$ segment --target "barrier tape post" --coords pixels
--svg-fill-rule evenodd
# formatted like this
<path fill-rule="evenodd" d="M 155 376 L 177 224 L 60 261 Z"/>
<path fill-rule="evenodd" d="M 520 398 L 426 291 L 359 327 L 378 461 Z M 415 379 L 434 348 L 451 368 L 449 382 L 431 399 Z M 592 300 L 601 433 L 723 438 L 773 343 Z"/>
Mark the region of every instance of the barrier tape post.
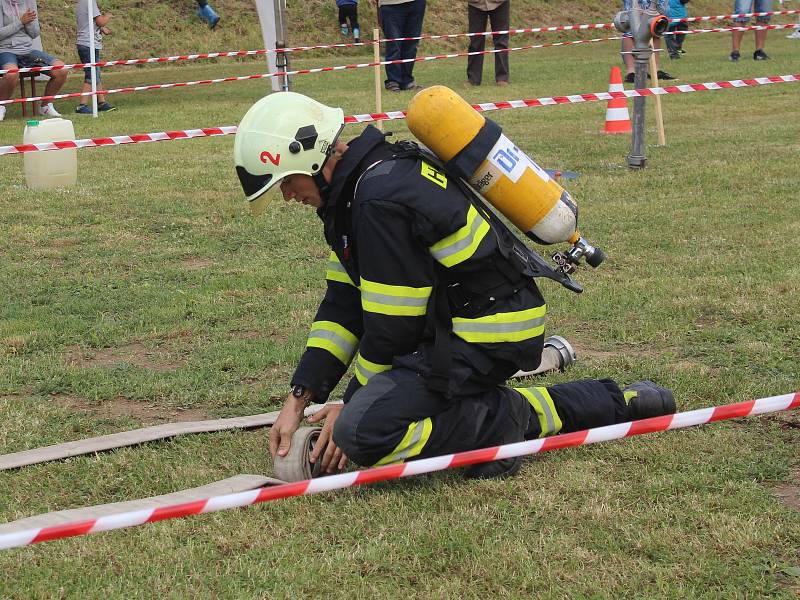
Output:
<path fill-rule="evenodd" d="M 378 113 L 382 112 L 382 100 L 381 69 L 378 64 L 380 61 L 380 46 L 379 42 L 380 38 L 380 30 L 377 28 L 373 28 L 373 38 L 374 42 L 373 49 L 373 62 L 377 64 L 374 68 L 375 92 L 375 100 L 376 112 Z M 383 131 L 383 125 L 382 121 L 378 121 L 376 126 L 379 130 Z"/>
<path fill-rule="evenodd" d="M 213 497 L 186 503 L 120 513 L 90 520 L 4 534 L 0 534 L 0 549 L 8 549 L 53 540 L 134 526 L 164 520 L 242 507 L 268 501 L 318 493 L 470 465 L 624 438 L 651 433 L 690 427 L 723 420 L 800 408 L 800 391 L 782 395 L 713 407 L 595 428 L 538 439 L 373 468 L 265 488 Z"/>

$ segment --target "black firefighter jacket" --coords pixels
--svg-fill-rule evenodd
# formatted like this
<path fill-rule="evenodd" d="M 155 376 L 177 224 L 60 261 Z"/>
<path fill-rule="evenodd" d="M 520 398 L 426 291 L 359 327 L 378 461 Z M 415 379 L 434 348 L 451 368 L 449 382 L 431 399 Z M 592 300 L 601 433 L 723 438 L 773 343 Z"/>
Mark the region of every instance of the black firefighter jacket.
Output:
<path fill-rule="evenodd" d="M 316 402 L 324 402 L 354 361 L 354 375 L 344 393 L 345 402 L 374 375 L 391 369 L 393 364 L 405 363 L 425 376 L 429 371 L 434 336 L 432 295 L 436 286 L 445 284 L 457 292 L 460 285 L 480 288 L 483 281 L 497 282 L 498 235 L 452 179 L 417 155 L 391 159 L 398 146 L 386 143 L 383 133 L 370 126 L 352 142 L 335 169 L 325 206 L 317 211 L 325 226 L 325 237 L 332 250 L 326 271 L 327 289 L 312 325 L 305 351 L 292 379 L 292 385 L 302 385 L 314 392 Z M 501 383 L 518 369 L 536 369 L 541 357 L 546 306 L 533 280 L 529 279 L 509 296 L 499 299 L 488 293 L 479 301 L 451 304 L 450 348 L 452 363 L 449 386 L 452 394 L 474 393 Z"/>

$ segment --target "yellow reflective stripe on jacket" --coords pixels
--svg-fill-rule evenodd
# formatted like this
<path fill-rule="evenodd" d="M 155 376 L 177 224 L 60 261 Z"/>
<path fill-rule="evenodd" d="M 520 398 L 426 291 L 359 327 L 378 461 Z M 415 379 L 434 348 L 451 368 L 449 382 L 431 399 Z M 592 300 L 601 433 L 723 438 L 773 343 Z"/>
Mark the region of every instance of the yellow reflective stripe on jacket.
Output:
<path fill-rule="evenodd" d="M 562 427 L 562 422 L 557 412 L 553 401 L 548 390 L 544 387 L 533 387 L 529 388 L 513 388 L 526 398 L 533 408 L 537 415 L 540 425 L 541 433 L 539 437 L 544 437 L 558 433 Z"/>
<path fill-rule="evenodd" d="M 340 262 L 336 254 L 332 251 L 329 258 L 326 273 L 326 279 L 351 285 L 355 285 Z"/>
<path fill-rule="evenodd" d="M 380 364 L 372 362 L 366 359 L 359 353 L 356 358 L 354 371 L 357 379 L 362 385 L 366 385 L 369 379 L 374 375 L 391 369 L 391 365 Z"/>
<path fill-rule="evenodd" d="M 374 313 L 397 316 L 421 316 L 426 314 L 428 299 L 432 291 L 431 286 L 417 288 L 413 287 L 383 284 L 369 281 L 362 277 L 360 286 L 361 294 L 361 301 L 363 310 Z"/>
<path fill-rule="evenodd" d="M 546 304 L 535 308 L 518 311 L 499 313 L 472 319 L 457 317 L 452 318 L 453 332 L 458 336 L 468 342 L 487 343 L 512 342 L 522 341 L 543 334 L 546 309 Z"/>
<path fill-rule="evenodd" d="M 480 243 L 490 229 L 488 222 L 478 213 L 474 206 L 470 205 L 467 215 L 466 224 L 462 227 L 430 247 L 430 254 L 445 267 L 452 267 L 472 257 Z"/>
<path fill-rule="evenodd" d="M 335 322 L 322 320 L 314 322 L 311 327 L 306 346 L 320 348 L 328 351 L 345 365 L 349 364 L 356 350 L 359 341 L 357 337 L 344 327 Z"/>
<path fill-rule="evenodd" d="M 412 422 L 403 438 L 391 453 L 377 462 L 374 466 L 378 466 L 397 463 L 401 462 L 409 458 L 419 455 L 428 441 L 432 430 L 432 418 L 427 418 L 422 421 Z"/>

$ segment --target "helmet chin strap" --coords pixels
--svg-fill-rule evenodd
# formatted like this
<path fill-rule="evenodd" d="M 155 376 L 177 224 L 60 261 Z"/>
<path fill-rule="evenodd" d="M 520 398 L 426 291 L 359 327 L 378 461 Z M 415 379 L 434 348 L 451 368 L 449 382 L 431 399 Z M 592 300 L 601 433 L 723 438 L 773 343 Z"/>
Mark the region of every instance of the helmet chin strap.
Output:
<path fill-rule="evenodd" d="M 311 175 L 312 179 L 319 189 L 320 195 L 323 202 L 323 205 L 327 204 L 331 188 L 330 184 L 326 181 L 322 173 L 322 170 L 318 171 L 318 172 Z"/>

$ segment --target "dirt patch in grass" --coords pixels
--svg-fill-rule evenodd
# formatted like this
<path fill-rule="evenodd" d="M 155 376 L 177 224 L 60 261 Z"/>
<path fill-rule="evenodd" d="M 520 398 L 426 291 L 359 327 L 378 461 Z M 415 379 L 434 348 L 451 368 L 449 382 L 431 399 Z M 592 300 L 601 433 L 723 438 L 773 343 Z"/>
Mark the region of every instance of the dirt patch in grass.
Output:
<path fill-rule="evenodd" d="M 132 400 L 121 396 L 99 403 L 94 403 L 79 397 L 64 395 L 55 395 L 51 397 L 56 405 L 70 410 L 87 413 L 108 418 L 128 417 L 140 421 L 144 424 L 193 421 L 209 419 L 204 411 L 195 409 L 181 410 L 173 408 L 162 407 L 152 403 Z"/>
<path fill-rule="evenodd" d="M 800 471 L 796 471 L 790 475 L 789 479 L 790 483 L 783 483 L 776 486 L 774 490 L 775 496 L 784 504 L 800 512 Z"/>
<path fill-rule="evenodd" d="M 197 270 L 211 267 L 215 264 L 213 260 L 196 257 L 191 257 L 193 258 L 188 258 L 182 261 L 182 266 L 187 269 L 193 270 Z"/>
<path fill-rule="evenodd" d="M 609 359 L 624 355 L 622 352 L 613 352 L 593 350 L 582 344 L 576 343 L 571 340 L 569 340 L 579 359 L 584 358 Z"/>
<path fill-rule="evenodd" d="M 120 347 L 103 349 L 95 351 L 84 349 L 78 346 L 69 347 L 66 359 L 67 364 L 81 368 L 112 367 L 126 363 L 139 367 L 161 372 L 166 371 L 174 371 L 184 364 L 179 361 L 171 361 L 166 358 L 166 350 L 151 350 L 139 343 L 132 343 Z"/>

